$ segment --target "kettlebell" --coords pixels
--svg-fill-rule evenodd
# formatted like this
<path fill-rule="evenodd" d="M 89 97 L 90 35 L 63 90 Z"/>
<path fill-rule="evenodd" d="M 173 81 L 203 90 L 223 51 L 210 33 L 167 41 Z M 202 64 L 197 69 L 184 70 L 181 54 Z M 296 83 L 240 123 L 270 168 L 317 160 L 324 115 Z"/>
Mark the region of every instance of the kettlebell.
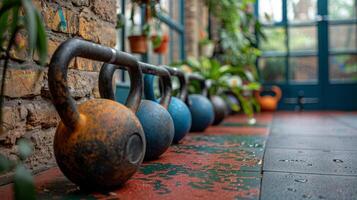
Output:
<path fill-rule="evenodd" d="M 232 109 L 233 105 L 240 107 L 240 104 L 238 98 L 231 92 L 226 91 L 225 93 L 226 99 L 227 108 L 229 116 L 230 115 L 232 115 L 237 113 L 238 112 L 233 109 L 233 107 Z"/>
<path fill-rule="evenodd" d="M 54 138 L 54 153 L 58 166 L 66 177 L 73 182 L 83 188 L 98 190 L 108 190 L 122 185 L 136 172 L 144 157 L 146 144 L 143 128 L 135 114 L 140 104 L 142 84 L 142 73 L 135 57 L 108 47 L 77 39 L 69 39 L 60 45 L 56 50 L 51 59 L 48 72 L 48 81 L 50 92 L 52 96 L 52 101 L 61 119 L 56 131 Z M 124 66 L 129 72 L 131 79 L 131 85 L 128 99 L 127 100 L 125 106 L 114 101 L 103 99 L 91 99 L 77 106 L 75 100 L 71 97 L 67 82 L 67 74 L 69 62 L 75 57 L 80 57 L 105 62 L 112 63 Z"/>
<path fill-rule="evenodd" d="M 282 93 L 281 89 L 277 86 L 272 86 L 270 89 L 270 90 L 265 89 L 264 91 L 263 88 L 259 91 L 255 92 L 254 94 L 261 107 L 262 110 L 265 111 L 275 111 L 277 108 L 278 103 L 281 98 L 282 94 Z M 274 96 L 270 95 L 266 95 L 262 96 L 261 93 L 265 91 L 266 92 L 270 92 L 274 93 Z"/>
<path fill-rule="evenodd" d="M 212 95 L 214 96 L 209 96 L 209 98 L 212 104 L 214 111 L 214 120 L 212 125 L 219 125 L 224 119 L 228 114 L 228 108 L 226 103 L 223 98 L 217 95 Z"/>
<path fill-rule="evenodd" d="M 188 74 L 188 80 L 190 84 L 193 80 L 199 81 L 200 83 L 201 90 L 201 94 L 194 94 L 188 95 L 186 102 L 190 110 L 192 119 L 192 125 L 190 131 L 195 132 L 201 132 L 203 131 L 209 126 L 213 123 L 214 117 L 214 112 L 212 104 L 207 97 L 207 87 L 204 79 L 200 76 L 196 74 Z"/>
<path fill-rule="evenodd" d="M 139 62 L 140 67 L 143 73 L 155 75 L 158 75 L 163 83 L 163 94 L 159 104 L 149 100 L 142 100 L 136 114 L 143 128 L 146 139 L 146 151 L 144 160 L 152 160 L 156 159 L 166 151 L 172 143 L 174 135 L 174 126 L 172 118 L 167 110 L 171 97 L 171 80 L 169 72 L 163 68 L 145 63 Z M 112 83 L 112 78 L 115 70 L 123 67 L 106 64 L 104 64 L 101 69 L 99 77 L 99 87 L 100 93 L 103 98 L 107 98 L 114 99 L 114 95 Z"/>
<path fill-rule="evenodd" d="M 189 109 L 185 103 L 187 96 L 187 82 L 184 73 L 180 70 L 176 68 L 172 68 L 167 66 L 160 66 L 165 68 L 172 76 L 177 76 L 179 80 L 180 84 L 179 93 L 179 98 L 173 96 L 170 103 L 168 107 L 168 111 L 170 114 L 173 120 L 175 132 L 173 140 L 173 143 L 179 143 L 189 131 L 191 127 L 192 121 L 191 114 Z M 154 92 L 154 75 L 144 75 L 144 90 L 146 99 L 157 101 Z"/>

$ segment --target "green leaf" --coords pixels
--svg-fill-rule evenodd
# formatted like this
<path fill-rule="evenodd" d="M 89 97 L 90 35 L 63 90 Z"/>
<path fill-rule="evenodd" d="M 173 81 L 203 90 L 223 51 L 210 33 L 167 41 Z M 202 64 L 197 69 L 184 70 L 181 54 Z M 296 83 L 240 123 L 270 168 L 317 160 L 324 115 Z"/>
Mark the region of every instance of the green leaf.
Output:
<path fill-rule="evenodd" d="M 14 183 L 13 187 L 14 187 L 15 200 L 24 200 L 22 199 L 31 200 L 36 200 L 36 195 L 33 177 L 32 176 L 30 172 L 21 164 L 16 167 L 15 172 L 14 179 Z"/>
<path fill-rule="evenodd" d="M 17 143 L 18 146 L 19 156 L 21 159 L 21 160 L 25 160 L 27 157 L 31 155 L 32 151 L 32 146 L 30 142 L 25 139 L 20 139 Z"/>
<path fill-rule="evenodd" d="M 36 9 L 35 11 L 36 18 L 37 24 L 37 40 L 36 47 L 40 60 L 40 64 L 43 65 L 45 64 L 47 57 L 47 36 L 42 18 L 40 14 Z"/>
<path fill-rule="evenodd" d="M 0 154 L 0 174 L 4 173 L 5 172 L 9 171 L 14 163 L 6 157 L 4 155 Z"/>
<path fill-rule="evenodd" d="M 3 40 L 4 34 L 7 30 L 8 27 L 7 26 L 8 21 L 9 11 L 7 11 L 1 15 L 0 20 L 0 47 L 3 47 Z"/>
<path fill-rule="evenodd" d="M 24 8 L 25 12 L 25 26 L 27 30 L 28 34 L 28 42 L 30 51 L 34 49 L 36 45 L 37 33 L 37 27 L 36 18 L 35 9 L 32 4 L 31 0 L 21 0 L 23 8 Z"/>

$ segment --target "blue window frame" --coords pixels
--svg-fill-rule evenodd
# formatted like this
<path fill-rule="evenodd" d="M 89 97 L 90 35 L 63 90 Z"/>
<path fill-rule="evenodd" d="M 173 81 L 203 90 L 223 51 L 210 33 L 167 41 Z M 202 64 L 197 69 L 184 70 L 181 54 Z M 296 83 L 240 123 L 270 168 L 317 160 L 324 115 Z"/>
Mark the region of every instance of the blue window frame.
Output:
<path fill-rule="evenodd" d="M 266 85 L 279 85 L 283 91 L 283 98 L 279 106 L 280 109 L 294 109 L 299 96 L 304 97 L 306 109 L 357 109 L 357 92 L 351 93 L 351 91 L 357 91 L 357 46 L 356 37 L 357 33 L 356 0 L 345 0 L 341 1 L 323 0 L 258 0 L 255 6 L 255 13 L 258 18 L 263 24 L 263 31 L 267 33 L 268 41 L 259 41 L 259 45 L 263 51 L 262 56 L 257 60 L 257 65 L 261 80 Z M 271 17 L 268 21 L 266 16 Z"/>

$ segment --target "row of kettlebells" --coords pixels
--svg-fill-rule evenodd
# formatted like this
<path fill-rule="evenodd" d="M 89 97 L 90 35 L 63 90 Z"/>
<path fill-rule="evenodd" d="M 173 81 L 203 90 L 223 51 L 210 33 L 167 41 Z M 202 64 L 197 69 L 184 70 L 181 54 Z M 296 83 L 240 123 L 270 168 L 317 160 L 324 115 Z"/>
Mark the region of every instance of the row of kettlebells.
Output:
<path fill-rule="evenodd" d="M 53 103 L 61 119 L 54 138 L 54 149 L 55 157 L 59 167 L 67 178 L 83 188 L 99 190 L 105 190 L 117 187 L 125 183 L 137 170 L 143 160 L 152 160 L 157 158 L 165 152 L 173 142 L 177 143 L 190 131 L 202 131 L 213 123 L 219 124 L 227 114 L 227 106 L 223 99 L 217 96 L 210 97 L 211 101 L 207 98 L 207 88 L 204 79 L 197 75 L 186 75 L 180 70 L 164 66 L 156 66 L 140 62 L 132 55 L 114 49 L 78 39 L 69 39 L 58 47 L 51 59 L 48 74 L 48 81 Z M 75 100 L 71 97 L 67 83 L 67 72 L 70 61 L 75 57 L 80 57 L 106 63 L 101 68 L 99 79 L 99 89 L 102 99 L 91 99 L 77 106 Z M 125 105 L 115 102 L 112 81 L 115 69 L 123 69 L 128 71 L 130 78 L 130 89 Z M 156 101 L 153 90 L 153 76 L 147 76 L 143 77 L 143 73 L 158 76 L 162 87 L 162 97 Z M 188 83 L 193 80 L 200 81 L 202 93 L 188 95 L 187 88 Z M 171 76 L 177 76 L 180 83 L 180 90 L 179 97 L 171 97 Z M 147 100 L 142 100 L 142 93 L 144 89 Z"/>

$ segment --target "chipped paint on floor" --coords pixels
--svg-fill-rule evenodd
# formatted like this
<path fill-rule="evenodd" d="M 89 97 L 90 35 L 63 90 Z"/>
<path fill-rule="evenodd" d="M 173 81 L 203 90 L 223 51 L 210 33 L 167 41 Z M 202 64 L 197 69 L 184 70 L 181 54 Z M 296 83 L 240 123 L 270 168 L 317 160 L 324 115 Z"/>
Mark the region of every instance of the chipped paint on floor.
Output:
<path fill-rule="evenodd" d="M 248 120 L 242 115 L 238 115 L 228 118 L 222 125 L 208 128 L 205 133 L 190 133 L 180 144 L 171 146 L 169 150 L 157 160 L 149 162 L 143 164 L 139 171 L 120 189 L 103 194 L 99 193 L 86 193 L 70 182 L 65 178 L 58 168 L 51 169 L 36 176 L 36 185 L 39 199 L 156 199 L 258 199 L 259 197 L 263 153 L 268 132 L 269 118 L 271 121 L 271 114 L 263 114 L 256 117 L 259 125 L 253 126 L 249 126 L 244 123 Z M 0 193 L 12 194 L 10 192 L 11 185 L 0 187 Z M 5 196 L 5 199 L 11 199 L 11 196 Z"/>

